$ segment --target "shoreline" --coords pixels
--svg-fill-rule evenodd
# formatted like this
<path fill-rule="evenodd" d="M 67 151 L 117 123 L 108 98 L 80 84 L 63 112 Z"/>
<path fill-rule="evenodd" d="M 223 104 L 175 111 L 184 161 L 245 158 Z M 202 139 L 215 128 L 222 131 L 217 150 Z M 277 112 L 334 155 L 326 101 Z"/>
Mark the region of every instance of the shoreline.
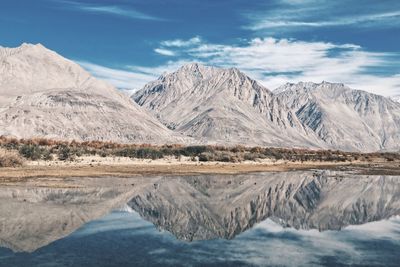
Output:
<path fill-rule="evenodd" d="M 229 175 L 259 172 L 272 172 L 295 171 L 318 169 L 322 169 L 352 171 L 356 174 L 383 175 L 391 175 L 400 176 L 400 162 L 310 162 L 290 162 L 286 161 L 274 162 L 252 162 L 232 163 L 212 162 L 172 161 L 169 159 L 151 161 L 147 160 L 131 160 L 131 162 L 110 162 L 106 159 L 102 162 L 97 162 L 92 159 L 90 163 L 86 161 L 76 162 L 28 162 L 22 167 L 0 168 L 0 184 L 15 183 L 22 182 L 37 178 L 64 178 L 118 177 L 125 178 L 147 175 L 190 175 L 213 174 L 225 174 Z"/>

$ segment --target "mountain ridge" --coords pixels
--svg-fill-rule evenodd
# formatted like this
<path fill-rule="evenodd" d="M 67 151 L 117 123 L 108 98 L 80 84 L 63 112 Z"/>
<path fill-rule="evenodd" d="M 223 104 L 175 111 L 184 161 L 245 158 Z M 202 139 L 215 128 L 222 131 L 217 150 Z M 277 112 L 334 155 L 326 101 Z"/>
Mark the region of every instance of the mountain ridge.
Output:
<path fill-rule="evenodd" d="M 385 97 L 359 90 L 355 90 L 341 83 L 332 83 L 328 82 L 316 83 L 310 82 L 288 83 L 272 91 L 261 85 L 237 69 L 226 69 L 206 66 L 196 63 L 191 63 L 171 73 L 163 75 L 161 79 L 149 83 L 132 95 L 133 99 L 159 119 L 163 124 L 180 133 L 200 139 L 204 138 L 215 143 L 236 144 L 246 143 L 256 145 L 303 147 L 360 151 L 398 150 L 400 137 L 400 105 Z"/>
<path fill-rule="evenodd" d="M 162 143 L 234 145 L 288 147 L 370 152 L 379 151 L 400 151 L 400 104 L 391 99 L 359 90 L 354 90 L 340 83 L 314 82 L 288 83 L 272 91 L 265 87 L 236 68 L 221 68 L 192 63 L 184 65 L 174 72 L 162 74 L 157 80 L 150 82 L 130 98 L 111 85 L 92 76 L 80 66 L 39 44 L 24 44 L 16 48 L 0 48 L 0 135 L 22 138 L 43 137 L 58 139 L 95 140 L 129 143 Z"/>
<path fill-rule="evenodd" d="M 131 100 L 108 83 L 94 78 L 79 65 L 46 48 L 42 45 L 24 44 L 16 48 L 0 48 L 0 135 L 14 136 L 20 138 L 43 137 L 58 139 L 97 140 L 120 142 L 159 143 L 181 142 L 182 139 L 169 130 Z"/>

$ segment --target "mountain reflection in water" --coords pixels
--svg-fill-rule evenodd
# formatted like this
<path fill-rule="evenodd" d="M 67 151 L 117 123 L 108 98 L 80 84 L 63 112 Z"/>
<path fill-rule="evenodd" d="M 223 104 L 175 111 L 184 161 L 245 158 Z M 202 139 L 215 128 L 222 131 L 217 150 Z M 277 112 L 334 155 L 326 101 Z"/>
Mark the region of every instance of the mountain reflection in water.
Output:
<path fill-rule="evenodd" d="M 27 185 L 0 187 L 0 248 L 0 266 L 48 266 L 83 265 L 87 266 L 152 265 L 320 265 L 348 265 L 395 266 L 400 259 L 400 218 L 395 216 L 400 215 L 400 177 L 390 176 L 363 176 L 340 172 L 322 171 L 264 173 L 240 175 L 205 175 L 178 177 L 169 176 L 128 178 L 88 179 L 82 182 L 78 179 L 69 179 L 70 185 L 62 188 L 36 187 Z"/>

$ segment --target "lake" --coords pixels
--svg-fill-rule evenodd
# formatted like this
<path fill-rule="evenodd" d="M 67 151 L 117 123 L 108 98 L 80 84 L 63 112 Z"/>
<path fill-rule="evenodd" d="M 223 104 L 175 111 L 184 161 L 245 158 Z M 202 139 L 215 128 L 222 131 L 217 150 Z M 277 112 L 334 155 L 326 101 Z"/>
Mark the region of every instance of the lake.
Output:
<path fill-rule="evenodd" d="M 310 171 L 278 172 L 231 175 L 161 176 L 123 178 L 71 178 L 64 181 L 62 185 L 55 179 L 44 178 L 19 184 L 0 187 L 0 266 L 331 266 L 400 266 L 400 176 L 359 175 L 349 172 L 314 170 Z"/>

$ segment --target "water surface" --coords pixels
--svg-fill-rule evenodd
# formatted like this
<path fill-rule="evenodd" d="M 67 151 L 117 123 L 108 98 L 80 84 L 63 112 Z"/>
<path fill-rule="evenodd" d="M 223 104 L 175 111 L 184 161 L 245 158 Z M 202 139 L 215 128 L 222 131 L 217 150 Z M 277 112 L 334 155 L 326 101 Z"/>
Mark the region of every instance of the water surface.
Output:
<path fill-rule="evenodd" d="M 0 266 L 278 266 L 398 266 L 400 256 L 400 176 L 362 176 L 349 173 L 325 171 L 305 171 L 238 175 L 209 175 L 178 177 L 169 176 L 140 177 L 128 179 L 88 179 L 83 182 L 78 179 L 70 179 L 69 185 L 61 188 L 26 185 L 0 187 Z"/>

